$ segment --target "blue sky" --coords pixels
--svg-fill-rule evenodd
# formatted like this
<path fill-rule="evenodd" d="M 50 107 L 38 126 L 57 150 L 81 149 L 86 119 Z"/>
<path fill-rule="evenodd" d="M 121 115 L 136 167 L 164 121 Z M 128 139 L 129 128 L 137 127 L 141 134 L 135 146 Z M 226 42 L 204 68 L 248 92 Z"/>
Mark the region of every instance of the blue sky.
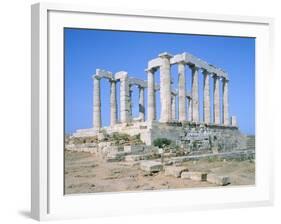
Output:
<path fill-rule="evenodd" d="M 255 134 L 255 38 L 249 38 L 198 35 L 134 32 L 79 29 L 70 29 L 66 28 L 64 32 L 65 50 L 65 133 L 72 133 L 77 129 L 92 127 L 92 93 L 93 87 L 92 76 L 97 68 L 108 70 L 114 73 L 120 71 L 126 71 L 132 76 L 143 79 L 146 79 L 145 69 L 149 60 L 157 57 L 159 53 L 167 51 L 172 54 L 176 54 L 187 52 L 192 54 L 210 63 L 227 71 L 230 80 L 229 85 L 229 114 L 237 117 L 238 122 L 241 132 L 248 134 Z M 110 122 L 109 99 L 109 82 L 102 79 L 101 84 L 102 110 L 102 126 L 108 126 Z M 202 111 L 203 95 L 203 76 L 199 74 L 200 102 L 200 116 L 202 121 L 203 115 Z M 137 101 L 139 89 L 135 88 L 133 94 L 133 116 L 138 116 L 138 106 Z M 173 88 L 177 89 L 177 67 L 176 65 L 171 68 L 172 73 L 172 77 L 175 81 Z M 187 91 L 190 91 L 191 83 L 191 72 L 187 67 L 186 71 L 187 85 Z M 159 97 L 158 93 L 157 100 L 157 116 L 159 117 L 160 108 Z M 156 82 L 159 82 L 159 71 L 156 75 Z M 213 87 L 213 83 L 211 79 L 211 84 L 211 91 Z M 119 99 L 119 95 L 117 90 L 117 99 Z M 147 98 L 145 93 L 145 104 Z"/>

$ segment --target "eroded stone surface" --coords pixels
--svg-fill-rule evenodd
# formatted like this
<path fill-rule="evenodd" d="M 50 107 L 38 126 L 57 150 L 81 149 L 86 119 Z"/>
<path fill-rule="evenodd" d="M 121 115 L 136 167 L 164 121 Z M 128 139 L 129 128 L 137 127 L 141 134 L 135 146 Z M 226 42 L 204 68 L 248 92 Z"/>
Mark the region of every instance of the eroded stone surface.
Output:
<path fill-rule="evenodd" d="M 177 177 L 181 177 L 182 172 L 187 172 L 188 170 L 188 168 L 183 166 L 166 166 L 165 169 L 165 175 L 168 176 L 173 176 L 179 178 Z"/>
<path fill-rule="evenodd" d="M 140 169 L 147 172 L 158 172 L 163 170 L 163 166 L 161 162 L 151 161 L 142 161 L 140 164 Z"/>
<path fill-rule="evenodd" d="M 230 184 L 230 180 L 229 176 L 221 176 L 214 174 L 208 174 L 207 176 L 207 180 L 208 182 L 223 186 Z"/>
<path fill-rule="evenodd" d="M 183 178 L 199 181 L 206 181 L 207 179 L 207 173 L 203 172 L 182 172 L 181 174 L 181 178 Z"/>

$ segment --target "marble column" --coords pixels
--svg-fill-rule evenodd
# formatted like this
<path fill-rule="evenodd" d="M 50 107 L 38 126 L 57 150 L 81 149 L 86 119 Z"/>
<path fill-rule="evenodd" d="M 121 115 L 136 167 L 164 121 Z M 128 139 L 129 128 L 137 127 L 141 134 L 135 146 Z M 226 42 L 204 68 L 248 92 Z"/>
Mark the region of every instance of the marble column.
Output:
<path fill-rule="evenodd" d="M 132 98 L 133 86 L 129 85 L 129 115 L 131 119 L 133 117 L 132 114 L 133 103 Z"/>
<path fill-rule="evenodd" d="M 214 89 L 213 96 L 214 94 L 214 99 L 213 103 L 214 103 L 213 109 L 214 123 L 216 124 L 220 124 L 220 96 L 219 91 L 220 93 L 219 88 L 219 77 L 215 75 L 213 76 L 214 82 Z"/>
<path fill-rule="evenodd" d="M 147 98 L 148 96 L 147 103 L 148 107 L 147 108 L 147 119 L 148 121 L 152 121 L 155 120 L 155 90 L 154 73 L 154 69 L 146 69 L 147 75 Z"/>
<path fill-rule="evenodd" d="M 157 118 L 157 113 L 156 100 L 157 90 L 154 90 L 154 120 L 158 119 Z"/>
<path fill-rule="evenodd" d="M 101 128 L 101 106 L 100 89 L 100 78 L 96 77 L 93 77 L 94 90 L 93 91 L 94 95 L 93 96 L 93 128 L 97 130 Z"/>
<path fill-rule="evenodd" d="M 191 67 L 192 71 L 192 105 L 192 121 L 197 122 L 199 122 L 199 91 L 198 86 L 199 82 L 198 77 L 198 68 L 194 66 Z"/>
<path fill-rule="evenodd" d="M 188 99 L 188 121 L 192 121 L 192 100 L 189 96 Z"/>
<path fill-rule="evenodd" d="M 229 125 L 229 111 L 228 94 L 228 81 L 225 77 L 223 80 L 223 103 L 222 101 L 223 105 L 222 110 L 223 110 L 222 114 L 223 124 L 225 125 Z"/>
<path fill-rule="evenodd" d="M 112 128 L 116 123 L 117 119 L 117 106 L 116 89 L 116 82 L 115 80 L 111 80 L 110 83 L 110 124 Z"/>
<path fill-rule="evenodd" d="M 172 120 L 175 121 L 176 119 L 176 95 L 172 94 L 171 100 L 172 110 Z"/>
<path fill-rule="evenodd" d="M 139 114 L 141 121 L 144 121 L 145 119 L 145 114 L 144 99 L 144 87 L 140 86 L 139 87 Z"/>
<path fill-rule="evenodd" d="M 171 99 L 171 76 L 170 63 L 170 59 L 172 56 L 165 52 L 165 53 L 160 54 L 159 56 L 162 60 L 162 62 L 160 68 L 160 93 L 161 107 L 160 122 L 168 122 L 172 120 L 172 116 Z"/>
<path fill-rule="evenodd" d="M 185 72 L 185 64 L 182 62 L 181 61 L 178 65 L 178 99 L 179 121 L 185 121 L 186 119 L 186 89 Z"/>
<path fill-rule="evenodd" d="M 203 117 L 204 123 L 210 124 L 209 123 L 211 122 L 210 115 L 211 117 L 210 110 L 210 83 L 209 79 L 210 75 L 205 69 L 203 72 L 204 79 L 203 86 L 204 86 L 203 93 Z"/>
<path fill-rule="evenodd" d="M 128 79 L 128 75 L 127 73 L 123 73 L 123 75 L 121 79 L 120 80 L 120 118 L 122 123 L 126 123 L 129 122 L 129 113 L 130 109 L 129 98 L 129 88 Z"/>

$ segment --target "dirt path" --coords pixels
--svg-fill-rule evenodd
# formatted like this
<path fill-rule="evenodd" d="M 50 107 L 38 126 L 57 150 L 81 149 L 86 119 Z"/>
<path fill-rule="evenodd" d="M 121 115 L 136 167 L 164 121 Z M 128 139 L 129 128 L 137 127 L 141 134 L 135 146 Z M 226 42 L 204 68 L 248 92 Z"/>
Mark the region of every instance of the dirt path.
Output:
<path fill-rule="evenodd" d="M 135 191 L 169 189 L 199 187 L 211 187 L 216 185 L 206 182 L 195 181 L 167 176 L 164 175 L 164 172 L 157 173 L 151 176 L 139 169 L 137 164 L 121 162 L 115 162 L 109 163 L 98 157 L 93 154 L 81 152 L 73 152 L 65 151 L 65 194 L 83 193 L 106 192 Z M 184 165 L 188 167 L 190 171 L 200 171 L 213 172 L 220 175 L 229 175 L 231 180 L 231 185 L 252 185 L 255 181 L 255 166 L 254 162 L 248 161 L 215 161 L 203 160 L 205 161 L 187 162 Z"/>

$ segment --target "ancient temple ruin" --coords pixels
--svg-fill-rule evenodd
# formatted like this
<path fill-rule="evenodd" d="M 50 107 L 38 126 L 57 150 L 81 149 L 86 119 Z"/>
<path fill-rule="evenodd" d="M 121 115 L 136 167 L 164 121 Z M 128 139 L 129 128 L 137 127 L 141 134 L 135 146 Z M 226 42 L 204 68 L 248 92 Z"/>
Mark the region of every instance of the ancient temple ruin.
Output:
<path fill-rule="evenodd" d="M 147 79 L 145 80 L 138 79 L 133 77 L 125 71 L 121 71 L 114 74 L 109 71 L 97 69 L 93 77 L 93 127 L 89 129 L 80 129 L 75 132 L 73 136 L 89 136 L 96 135 L 101 132 L 113 133 L 114 132 L 126 133 L 130 135 L 140 135 L 142 141 L 147 145 L 151 145 L 154 139 L 161 137 L 168 138 L 182 144 L 194 144 L 195 141 L 202 149 L 207 149 L 216 144 L 220 145 L 221 150 L 225 150 L 240 149 L 245 147 L 245 136 L 241 134 L 238 128 L 235 116 L 229 116 L 229 89 L 228 91 L 229 79 L 227 73 L 221 69 L 214 66 L 190 54 L 186 53 L 174 55 L 165 52 L 158 55 L 158 57 L 149 61 L 145 70 Z M 101 79 L 107 79 L 110 83 L 110 104 L 108 107 L 110 110 L 110 127 L 102 127 L 101 100 L 102 102 L 100 83 Z M 139 115 L 136 119 L 132 117 L 132 86 L 138 86 L 139 94 L 138 104 L 139 106 Z M 177 89 L 172 89 L 171 80 L 171 66 L 177 66 L 178 72 L 178 85 Z M 160 119 L 156 120 L 156 92 L 160 91 Z M 189 93 L 186 88 L 186 69 L 191 69 L 191 90 Z M 117 103 L 116 85 L 120 81 L 120 101 Z M 203 89 L 199 89 L 199 78 L 202 70 L 203 80 Z M 156 70 L 159 70 L 160 80 L 159 85 L 155 81 Z M 200 105 L 199 95 L 199 91 L 203 91 L 203 105 Z M 200 107 L 203 107 L 203 121 L 199 117 Z M 213 90 L 209 89 L 211 79 L 213 80 Z M 119 120 L 117 114 L 118 104 L 120 103 Z M 147 91 L 147 103 L 145 106 L 145 91 Z M 213 91 L 213 101 L 212 103 L 210 95 L 211 91 Z M 222 85 L 222 96 L 220 93 L 220 85 Z"/>

